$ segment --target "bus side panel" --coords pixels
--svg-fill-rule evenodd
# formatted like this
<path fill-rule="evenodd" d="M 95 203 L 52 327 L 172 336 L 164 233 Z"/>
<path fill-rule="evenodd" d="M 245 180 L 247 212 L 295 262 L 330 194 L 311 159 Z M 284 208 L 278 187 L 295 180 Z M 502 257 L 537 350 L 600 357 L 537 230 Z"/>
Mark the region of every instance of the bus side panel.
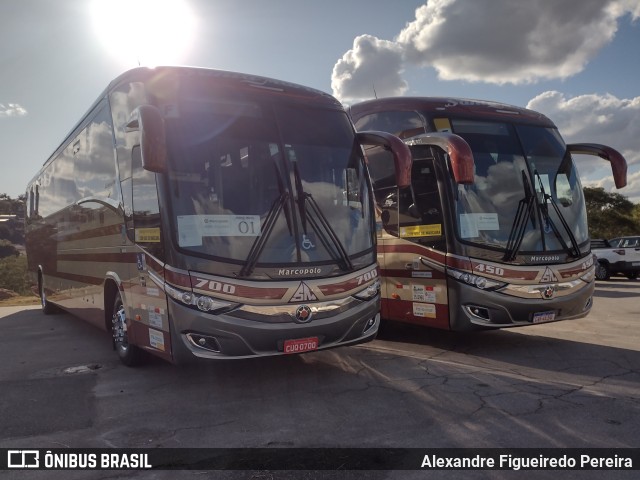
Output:
<path fill-rule="evenodd" d="M 164 264 L 139 247 L 135 247 L 135 261 L 132 267 L 131 280 L 127 286 L 127 306 L 129 322 L 129 342 L 147 351 L 168 361 L 172 361 L 172 351 L 169 314 L 166 295 L 162 284 L 164 280 Z"/>
<path fill-rule="evenodd" d="M 127 259 L 119 249 L 126 241 L 120 195 L 116 185 L 117 176 L 110 114 L 106 102 L 101 102 L 88 116 L 84 124 L 52 161 L 42 171 L 35 185 L 33 212 L 29 212 L 29 235 L 28 244 L 29 268 L 36 282 L 38 269 L 41 269 L 49 300 L 76 315 L 104 329 L 106 325 L 104 315 L 104 282 L 109 271 L 116 278 L 126 279 L 128 274 Z"/>

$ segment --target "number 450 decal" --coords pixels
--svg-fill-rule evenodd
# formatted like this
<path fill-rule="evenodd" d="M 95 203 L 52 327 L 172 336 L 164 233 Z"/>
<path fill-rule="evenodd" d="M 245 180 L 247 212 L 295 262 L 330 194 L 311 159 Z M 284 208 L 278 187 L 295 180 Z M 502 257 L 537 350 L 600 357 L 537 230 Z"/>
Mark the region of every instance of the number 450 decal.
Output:
<path fill-rule="evenodd" d="M 500 276 L 504 276 L 504 269 L 500 267 L 496 267 L 491 265 L 479 264 L 478 264 L 475 270 L 478 272 L 481 272 L 486 273 L 492 275 Z"/>

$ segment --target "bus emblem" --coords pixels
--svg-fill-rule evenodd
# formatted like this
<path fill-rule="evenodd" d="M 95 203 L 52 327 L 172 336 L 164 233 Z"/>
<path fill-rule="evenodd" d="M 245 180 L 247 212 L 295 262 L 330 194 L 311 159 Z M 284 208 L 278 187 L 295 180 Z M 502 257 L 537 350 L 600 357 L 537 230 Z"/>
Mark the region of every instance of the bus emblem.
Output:
<path fill-rule="evenodd" d="M 546 299 L 550 299 L 554 298 L 556 293 L 556 289 L 552 286 L 551 285 L 547 285 L 541 292 L 543 298 Z"/>
<path fill-rule="evenodd" d="M 295 320 L 299 323 L 305 323 L 310 321 L 312 317 L 312 312 L 310 307 L 306 305 L 301 305 L 296 309 L 295 314 Z"/>
<path fill-rule="evenodd" d="M 300 282 L 299 286 L 289 302 L 290 303 L 296 302 L 317 301 L 318 299 L 309 286 L 304 282 Z"/>

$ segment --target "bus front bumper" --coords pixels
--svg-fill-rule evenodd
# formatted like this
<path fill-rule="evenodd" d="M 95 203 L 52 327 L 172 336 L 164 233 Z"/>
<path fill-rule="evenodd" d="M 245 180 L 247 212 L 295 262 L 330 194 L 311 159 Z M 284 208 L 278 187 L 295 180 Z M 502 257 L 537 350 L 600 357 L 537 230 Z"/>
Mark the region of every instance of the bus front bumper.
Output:
<path fill-rule="evenodd" d="M 461 331 L 488 328 L 504 328 L 529 325 L 548 322 L 581 318 L 586 316 L 591 311 L 595 282 L 591 281 L 573 292 L 546 299 L 541 297 L 536 299 L 528 298 L 522 298 L 495 291 L 486 291 L 458 282 L 451 282 L 450 311 L 450 316 L 451 329 Z"/>
<path fill-rule="evenodd" d="M 319 350 L 362 343 L 373 340 L 377 334 L 380 322 L 380 300 L 379 295 L 372 299 L 363 301 L 352 298 L 345 301 L 343 306 L 327 314 L 313 315 L 310 321 L 301 324 L 283 317 L 282 312 L 275 314 L 269 312 L 277 311 L 279 307 L 265 307 L 262 313 L 259 306 L 245 310 L 241 307 L 233 311 L 218 315 L 208 314 L 180 304 L 172 300 L 169 301 L 173 358 L 175 363 L 187 363 L 196 357 L 208 359 L 238 359 Z M 300 345 L 292 349 L 284 347 L 291 344 Z M 282 306 L 284 310 L 297 306 Z"/>

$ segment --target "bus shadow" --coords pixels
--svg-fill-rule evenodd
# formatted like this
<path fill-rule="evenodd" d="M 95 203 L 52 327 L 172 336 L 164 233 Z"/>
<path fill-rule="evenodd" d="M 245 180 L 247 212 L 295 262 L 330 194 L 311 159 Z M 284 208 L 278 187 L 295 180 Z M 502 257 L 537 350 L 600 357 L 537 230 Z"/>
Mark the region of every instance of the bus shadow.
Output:
<path fill-rule="evenodd" d="M 513 331 L 507 329 L 472 332 L 452 332 L 396 322 L 385 322 L 383 327 L 376 340 L 382 342 L 389 342 L 400 351 L 413 351 L 416 347 L 428 356 L 456 355 L 458 360 L 464 362 L 472 357 L 529 368 L 540 369 L 552 372 L 565 372 L 573 368 L 579 368 L 588 374 L 590 370 L 599 375 L 603 363 L 609 363 L 619 370 L 637 370 L 640 366 L 640 351 L 617 347 L 600 345 L 573 340 L 546 336 L 538 331 L 533 335 L 527 334 L 527 326 Z"/>
<path fill-rule="evenodd" d="M 153 357 L 138 369 L 121 366 L 102 331 L 70 315 L 42 316 L 24 312 L 15 314 L 8 322 L 11 335 L 6 344 L 20 341 L 12 355 L 39 358 L 37 364 L 20 366 L 25 377 L 34 378 L 28 368 L 51 371 L 62 366 L 100 363 L 105 367 L 87 374 L 96 376 L 90 394 L 102 413 L 93 431 L 95 445 L 148 446 L 151 437 L 155 445 L 168 447 L 236 445 L 259 447 L 313 446 L 319 442 L 337 446 L 405 446 L 419 441 L 422 446 L 447 447 L 499 445 L 515 431 L 521 432 L 521 445 L 598 445 L 599 433 L 583 428 L 579 407 L 571 409 L 577 417 L 566 417 L 567 399 L 553 400 L 549 392 L 571 393 L 576 385 L 558 379 L 557 371 L 565 374 L 575 368 L 583 384 L 594 384 L 588 377 L 607 375 L 605 362 L 614 362 L 639 371 L 640 354 L 634 351 L 506 331 L 455 333 L 401 324 L 386 324 L 377 341 L 361 345 L 298 355 L 199 363 L 182 368 Z M 552 412 L 547 420 L 538 414 L 532 422 L 516 415 L 522 407 L 538 413 L 541 398 L 557 407 L 562 404 L 564 428 L 560 439 L 550 438 L 545 431 L 555 428 L 558 418 Z M 454 425 L 461 416 L 485 426 L 490 435 L 473 435 L 471 429 L 462 437 Z M 601 394 L 585 389 L 575 401 L 590 405 L 604 400 Z M 531 378 L 517 366 L 545 370 Z M 614 414 L 607 413 L 603 421 L 620 421 Z M 435 431 L 425 440 L 425 424 Z M 74 347 L 59 349 L 62 338 Z M 618 376 L 616 381 L 625 386 L 630 380 Z M 615 404 L 626 410 L 628 400 Z M 473 416 L 482 408 L 485 416 Z M 626 442 L 627 426 L 620 442 Z"/>

